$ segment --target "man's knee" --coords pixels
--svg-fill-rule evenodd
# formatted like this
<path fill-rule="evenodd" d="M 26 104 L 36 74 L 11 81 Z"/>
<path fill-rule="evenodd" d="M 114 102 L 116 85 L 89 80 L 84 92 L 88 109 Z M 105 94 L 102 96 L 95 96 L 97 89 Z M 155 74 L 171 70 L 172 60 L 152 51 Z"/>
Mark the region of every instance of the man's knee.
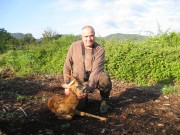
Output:
<path fill-rule="evenodd" d="M 112 87 L 112 83 L 110 77 L 106 72 L 102 72 L 99 77 L 97 88 L 101 91 L 108 92 L 106 91 L 111 91 Z"/>

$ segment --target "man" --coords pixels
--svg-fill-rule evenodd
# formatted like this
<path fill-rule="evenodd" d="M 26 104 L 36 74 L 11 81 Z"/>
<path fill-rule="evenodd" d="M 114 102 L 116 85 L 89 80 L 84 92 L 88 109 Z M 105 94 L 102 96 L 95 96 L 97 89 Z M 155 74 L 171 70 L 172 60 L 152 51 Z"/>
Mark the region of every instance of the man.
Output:
<path fill-rule="evenodd" d="M 70 47 L 64 64 L 64 71 L 63 69 L 64 79 L 65 83 L 69 83 L 69 78 L 64 74 L 71 74 L 82 83 L 87 82 L 86 92 L 87 91 L 93 93 L 94 89 L 97 88 L 100 92 L 101 97 L 102 99 L 101 103 L 100 108 L 101 113 L 105 113 L 108 111 L 109 107 L 107 104 L 112 86 L 111 80 L 108 74 L 104 72 L 105 51 L 103 47 L 98 44 L 95 40 L 95 32 L 93 27 L 91 26 L 84 26 L 82 29 L 81 37 L 82 35 L 82 40 L 74 42 Z M 86 93 L 83 94 L 78 96 L 79 99 L 82 99 L 88 96 Z M 69 90 L 65 88 L 65 94 L 67 95 L 69 94 Z"/>

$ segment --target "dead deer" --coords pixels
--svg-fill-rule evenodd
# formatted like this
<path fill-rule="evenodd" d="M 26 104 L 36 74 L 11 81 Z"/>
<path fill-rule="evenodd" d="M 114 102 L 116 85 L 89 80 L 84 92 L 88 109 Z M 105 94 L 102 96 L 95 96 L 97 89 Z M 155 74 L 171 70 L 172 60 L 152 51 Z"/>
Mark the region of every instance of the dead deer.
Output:
<path fill-rule="evenodd" d="M 79 102 L 79 99 L 77 98 L 77 94 L 81 94 L 85 88 L 83 85 L 74 78 L 72 76 L 68 76 L 72 78 L 73 80 L 68 84 L 62 84 L 62 87 L 66 89 L 68 88 L 70 92 L 70 94 L 64 98 L 59 97 L 61 96 L 55 95 L 53 96 L 48 99 L 48 104 L 47 102 L 48 107 L 53 114 L 54 112 L 56 116 L 66 118 L 64 119 L 70 120 L 72 119 L 74 115 L 86 116 L 96 118 L 102 120 L 100 121 L 105 121 L 108 119 L 104 117 L 102 117 L 88 113 L 77 110 L 77 106 Z"/>

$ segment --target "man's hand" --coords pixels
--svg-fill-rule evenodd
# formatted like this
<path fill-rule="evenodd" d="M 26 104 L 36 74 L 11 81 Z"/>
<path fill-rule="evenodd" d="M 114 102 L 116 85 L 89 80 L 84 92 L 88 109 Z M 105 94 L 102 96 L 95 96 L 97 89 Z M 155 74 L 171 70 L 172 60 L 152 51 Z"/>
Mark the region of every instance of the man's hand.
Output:
<path fill-rule="evenodd" d="M 87 86 L 83 91 L 83 94 L 81 94 L 77 95 L 77 98 L 80 99 L 87 97 L 88 93 L 93 93 L 93 89 Z"/>
<path fill-rule="evenodd" d="M 78 94 L 77 97 L 79 99 L 85 98 L 87 95 L 87 93 L 81 93 L 83 94 Z M 66 96 L 67 94 L 67 97 L 70 93 L 69 89 L 65 89 L 64 92 Z"/>
<path fill-rule="evenodd" d="M 82 99 L 86 97 L 87 97 L 88 93 L 93 93 L 93 89 L 89 87 L 86 87 L 83 92 L 85 93 L 79 94 L 77 96 L 78 99 Z M 65 89 L 64 92 L 66 96 L 67 94 L 67 97 L 70 93 L 69 89 Z"/>
<path fill-rule="evenodd" d="M 78 94 L 77 97 L 78 99 L 82 99 L 86 97 L 87 97 L 88 94 L 86 93 L 81 93 L 83 94 Z"/>

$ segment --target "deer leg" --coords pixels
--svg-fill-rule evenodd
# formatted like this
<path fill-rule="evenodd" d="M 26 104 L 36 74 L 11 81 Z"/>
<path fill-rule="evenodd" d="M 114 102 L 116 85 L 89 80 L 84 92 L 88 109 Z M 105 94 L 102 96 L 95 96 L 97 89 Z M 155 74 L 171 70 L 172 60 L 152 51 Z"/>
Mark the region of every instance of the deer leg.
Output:
<path fill-rule="evenodd" d="M 108 119 L 104 117 L 102 117 L 95 115 L 89 113 L 83 112 L 76 110 L 76 114 L 81 116 L 85 116 L 92 117 L 98 119 L 102 121 L 106 121 Z"/>
<path fill-rule="evenodd" d="M 60 114 L 56 113 L 56 116 L 59 118 L 63 118 L 67 120 L 70 120 L 74 117 L 72 115 L 64 114 Z"/>

